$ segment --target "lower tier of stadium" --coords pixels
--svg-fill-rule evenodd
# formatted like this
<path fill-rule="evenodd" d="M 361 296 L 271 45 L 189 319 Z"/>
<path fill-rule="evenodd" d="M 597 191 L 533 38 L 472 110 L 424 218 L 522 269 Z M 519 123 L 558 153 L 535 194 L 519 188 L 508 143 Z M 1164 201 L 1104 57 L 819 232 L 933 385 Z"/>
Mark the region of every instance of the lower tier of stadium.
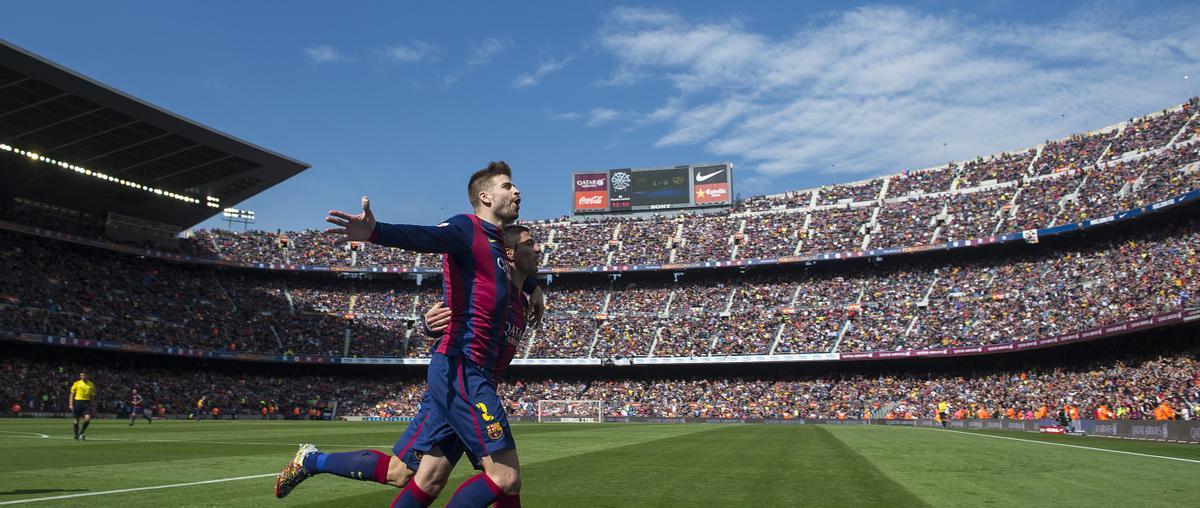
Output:
<path fill-rule="evenodd" d="M 1188 325 L 1051 349 L 991 357 L 875 363 L 687 367 L 593 368 L 587 369 L 518 367 L 499 387 L 511 416 L 535 418 L 539 400 L 598 400 L 604 417 L 700 418 L 933 419 L 939 402 L 949 403 L 951 419 L 1045 419 L 1067 404 L 1082 417 L 1104 419 L 1190 419 L 1200 417 L 1200 343 L 1195 340 L 1196 325 Z M 130 389 L 139 389 L 156 415 L 187 415 L 201 396 L 224 417 L 261 418 L 264 408 L 274 418 L 317 413 L 327 416 L 407 417 L 415 414 L 424 386 L 423 367 L 283 365 L 199 360 L 30 345 L 12 345 L 0 363 L 0 402 L 20 405 L 22 413 L 65 413 L 67 386 L 84 370 L 99 387 L 94 409 L 105 416 L 125 413 Z M 557 413 L 551 416 L 596 417 L 596 406 L 579 405 L 579 415 Z"/>

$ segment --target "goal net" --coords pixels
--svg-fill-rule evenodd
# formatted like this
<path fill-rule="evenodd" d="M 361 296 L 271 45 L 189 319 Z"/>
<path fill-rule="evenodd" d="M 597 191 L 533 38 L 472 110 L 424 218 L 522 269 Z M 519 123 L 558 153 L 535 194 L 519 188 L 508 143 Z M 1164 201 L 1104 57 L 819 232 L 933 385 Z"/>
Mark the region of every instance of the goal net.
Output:
<path fill-rule="evenodd" d="M 537 421 L 544 422 L 589 423 L 603 422 L 601 401 L 597 400 L 538 400 L 537 405 Z"/>

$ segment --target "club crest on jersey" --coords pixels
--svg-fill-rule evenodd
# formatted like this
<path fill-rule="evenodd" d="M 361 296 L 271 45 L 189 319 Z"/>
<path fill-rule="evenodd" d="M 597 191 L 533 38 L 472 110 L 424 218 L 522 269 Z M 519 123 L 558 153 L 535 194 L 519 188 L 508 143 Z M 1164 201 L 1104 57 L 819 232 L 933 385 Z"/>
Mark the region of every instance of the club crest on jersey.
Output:
<path fill-rule="evenodd" d="M 504 432 L 503 428 L 499 422 L 495 422 L 487 425 L 487 435 L 490 440 L 497 440 L 504 436 Z"/>

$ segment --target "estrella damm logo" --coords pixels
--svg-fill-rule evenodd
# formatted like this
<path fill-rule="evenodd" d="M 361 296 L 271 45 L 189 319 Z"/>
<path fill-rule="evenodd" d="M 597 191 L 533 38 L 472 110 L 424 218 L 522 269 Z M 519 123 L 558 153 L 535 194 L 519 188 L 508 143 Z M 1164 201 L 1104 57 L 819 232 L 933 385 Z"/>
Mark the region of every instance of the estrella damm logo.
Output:
<path fill-rule="evenodd" d="M 488 409 L 484 403 L 477 403 L 476 406 L 479 410 L 484 421 L 490 421 L 494 420 L 494 416 L 490 415 Z M 489 436 L 491 431 L 489 426 Z"/>
<path fill-rule="evenodd" d="M 504 433 L 503 428 L 499 422 L 495 422 L 487 425 L 487 435 L 490 440 L 497 440 L 503 437 Z"/>

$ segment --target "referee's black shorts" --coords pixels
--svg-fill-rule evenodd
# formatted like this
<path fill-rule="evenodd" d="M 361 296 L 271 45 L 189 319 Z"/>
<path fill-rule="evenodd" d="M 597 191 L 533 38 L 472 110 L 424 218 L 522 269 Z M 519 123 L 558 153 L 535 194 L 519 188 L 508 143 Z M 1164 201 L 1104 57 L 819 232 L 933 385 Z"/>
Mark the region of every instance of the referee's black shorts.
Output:
<path fill-rule="evenodd" d="M 85 416 L 92 416 L 91 400 L 73 400 L 73 413 L 75 418 L 79 418 Z"/>

